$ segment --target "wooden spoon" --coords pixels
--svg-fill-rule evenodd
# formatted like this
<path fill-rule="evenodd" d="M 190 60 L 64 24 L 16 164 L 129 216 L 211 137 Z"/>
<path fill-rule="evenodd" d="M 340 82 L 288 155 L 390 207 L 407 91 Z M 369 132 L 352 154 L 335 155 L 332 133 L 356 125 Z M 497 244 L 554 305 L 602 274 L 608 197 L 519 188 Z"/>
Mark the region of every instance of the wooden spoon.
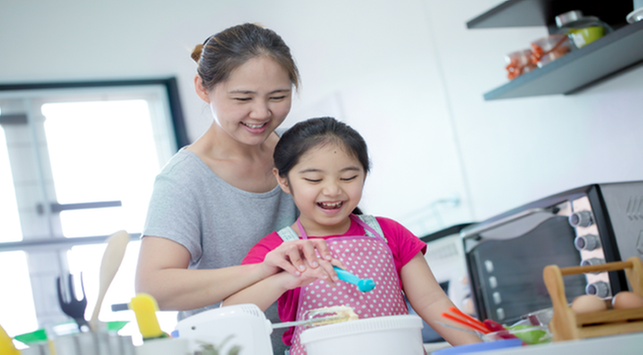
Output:
<path fill-rule="evenodd" d="M 97 301 L 91 318 L 89 324 L 92 331 L 97 331 L 98 325 L 98 317 L 104 297 L 112 281 L 122 262 L 130 236 L 125 230 L 119 231 L 107 238 L 107 245 L 101 262 L 99 280 L 99 292 Z"/>

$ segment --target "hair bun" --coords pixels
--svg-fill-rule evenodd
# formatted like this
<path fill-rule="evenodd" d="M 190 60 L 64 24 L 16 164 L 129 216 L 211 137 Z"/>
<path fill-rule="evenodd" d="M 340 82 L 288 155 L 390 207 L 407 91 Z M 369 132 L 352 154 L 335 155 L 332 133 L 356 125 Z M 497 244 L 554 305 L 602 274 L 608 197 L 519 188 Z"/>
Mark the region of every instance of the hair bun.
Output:
<path fill-rule="evenodd" d="M 199 63 L 199 61 L 201 57 L 203 46 L 203 44 L 200 44 L 196 45 L 191 54 L 191 58 L 196 62 Z"/>

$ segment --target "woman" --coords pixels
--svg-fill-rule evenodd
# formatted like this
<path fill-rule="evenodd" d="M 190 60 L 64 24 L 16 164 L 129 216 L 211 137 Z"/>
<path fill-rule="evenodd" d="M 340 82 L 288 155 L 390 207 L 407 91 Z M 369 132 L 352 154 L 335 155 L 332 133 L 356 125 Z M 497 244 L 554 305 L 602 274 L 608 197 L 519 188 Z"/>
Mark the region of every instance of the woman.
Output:
<path fill-rule="evenodd" d="M 281 191 L 272 172 L 274 148 L 279 138 L 274 131 L 283 122 L 291 107 L 292 90 L 299 85 L 298 71 L 287 46 L 275 32 L 253 24 L 243 24 L 222 31 L 195 48 L 192 57 L 198 64 L 195 86 L 196 94 L 210 106 L 214 119 L 209 129 L 194 143 L 180 150 L 166 165 L 156 179 L 143 234 L 136 278 L 136 290 L 153 295 L 162 310 L 180 310 L 179 319 L 219 305 L 228 296 L 282 270 L 298 276 L 308 267 L 318 268 L 316 250 L 326 259 L 331 260 L 326 243 L 313 240 L 288 243 L 269 254 L 262 264 L 240 266 L 242 260 L 251 247 L 264 236 L 293 223 L 298 213 L 291 197 Z M 273 322 L 278 321 L 275 306 L 265 312 Z M 332 268 L 326 268 L 327 277 L 338 280 Z M 273 345 L 280 345 L 281 341 L 273 341 Z"/>

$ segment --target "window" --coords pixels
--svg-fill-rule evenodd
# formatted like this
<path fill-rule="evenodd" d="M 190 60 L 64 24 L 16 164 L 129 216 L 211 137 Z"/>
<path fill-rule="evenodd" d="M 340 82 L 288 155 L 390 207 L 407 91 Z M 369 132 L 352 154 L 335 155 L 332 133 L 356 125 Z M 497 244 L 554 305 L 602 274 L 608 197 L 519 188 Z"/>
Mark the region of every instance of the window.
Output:
<path fill-rule="evenodd" d="M 125 257 L 101 308 L 101 320 L 134 320 L 133 314 L 111 312 L 111 304 L 128 302 L 134 295 L 134 272 L 147 205 L 156 174 L 178 148 L 188 143 L 183 122 L 174 79 L 139 81 L 14 85 L 0 85 L 0 207 L 0 283 L 11 286 L 11 292 L 0 292 L 0 325 L 12 336 L 69 321 L 58 304 L 56 278 L 71 273 L 78 279 L 82 273 L 88 304 L 85 315 L 90 317 L 97 299 L 99 272 L 106 237 L 122 228 L 132 235 Z M 161 316 L 163 330 L 171 330 L 175 321 L 175 311 Z M 138 331 L 134 323 L 123 329 L 126 334 L 137 335 Z"/>

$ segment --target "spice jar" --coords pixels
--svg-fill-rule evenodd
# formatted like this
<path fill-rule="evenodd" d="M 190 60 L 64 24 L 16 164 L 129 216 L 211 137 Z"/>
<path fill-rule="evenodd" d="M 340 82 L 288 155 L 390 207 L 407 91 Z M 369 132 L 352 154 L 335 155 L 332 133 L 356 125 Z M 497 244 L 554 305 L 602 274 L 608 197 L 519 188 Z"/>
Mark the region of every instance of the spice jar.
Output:
<path fill-rule="evenodd" d="M 607 32 L 611 32 L 612 28 L 597 17 L 593 16 L 583 16 L 582 10 L 574 10 L 559 15 L 555 17 L 556 24 L 560 33 L 564 33 L 568 35 L 574 44 L 576 48 L 580 48 L 604 36 Z"/>

